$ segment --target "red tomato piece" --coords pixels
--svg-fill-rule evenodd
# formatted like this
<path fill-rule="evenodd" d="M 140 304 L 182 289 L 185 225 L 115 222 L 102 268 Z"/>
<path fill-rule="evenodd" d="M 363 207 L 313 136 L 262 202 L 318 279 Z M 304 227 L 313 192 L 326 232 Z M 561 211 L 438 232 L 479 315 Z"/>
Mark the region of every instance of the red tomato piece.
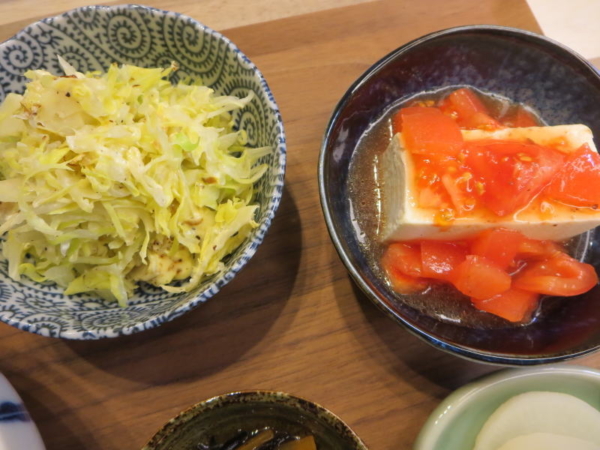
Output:
<path fill-rule="evenodd" d="M 444 199 L 440 193 L 430 186 L 425 186 L 427 187 L 420 188 L 419 191 L 418 203 L 421 208 L 432 208 L 441 209 L 444 204 Z"/>
<path fill-rule="evenodd" d="M 424 277 L 448 281 L 452 281 L 453 277 L 453 272 L 459 264 L 463 262 L 467 255 L 467 251 L 466 247 L 457 243 L 438 241 L 421 241 L 421 250 L 422 272 Z"/>
<path fill-rule="evenodd" d="M 514 113 L 506 117 L 502 121 L 503 125 L 511 128 L 522 127 L 532 127 L 539 126 L 539 122 L 535 115 L 523 107 L 524 106 L 519 105 Z"/>
<path fill-rule="evenodd" d="M 429 287 L 429 283 L 425 280 L 419 278 L 407 276 L 400 272 L 392 269 L 388 270 L 385 270 L 393 290 L 398 293 L 403 294 L 413 294 L 425 291 Z"/>
<path fill-rule="evenodd" d="M 517 289 L 511 288 L 504 292 L 484 300 L 472 299 L 473 305 L 478 309 L 495 315 L 505 319 L 511 322 L 523 322 L 531 318 L 531 315 L 538 306 L 539 298 L 538 294 Z"/>
<path fill-rule="evenodd" d="M 469 212 L 474 208 L 477 202 L 472 193 L 468 192 L 468 186 L 465 181 L 462 180 L 460 175 L 456 176 L 445 173 L 441 178 L 441 182 L 447 193 L 455 210 L 459 216 Z"/>
<path fill-rule="evenodd" d="M 399 119 L 401 126 L 402 134 L 407 149 L 413 153 L 418 154 L 434 154 L 438 153 L 452 156 L 457 155 L 463 145 L 462 135 L 458 126 L 451 118 L 445 115 L 438 108 L 418 107 L 402 108 L 399 113 L 400 119 L 395 118 L 394 123 L 396 128 Z"/>
<path fill-rule="evenodd" d="M 488 110 L 485 106 L 473 91 L 467 88 L 462 88 L 453 92 L 440 103 L 440 109 L 445 113 L 455 118 L 460 127 L 470 129 L 474 129 L 495 130 L 503 127 L 498 121 L 491 117 Z"/>
<path fill-rule="evenodd" d="M 524 235 L 517 231 L 504 228 L 487 229 L 480 233 L 474 240 L 471 247 L 471 253 L 475 255 L 482 256 L 493 262 L 499 267 L 505 270 L 512 264 L 518 252 L 521 245 L 526 239 Z"/>
<path fill-rule="evenodd" d="M 467 149 L 466 164 L 471 170 L 477 181 L 483 185 L 483 192 L 481 197 L 486 206 L 498 216 L 504 216 L 515 212 L 524 207 L 546 186 L 561 167 L 564 160 L 564 155 L 556 150 L 532 144 L 499 140 L 497 141 L 476 141 L 469 143 Z"/>
<path fill-rule="evenodd" d="M 487 258 L 482 256 L 468 255 L 465 260 L 456 269 L 453 274 L 454 281 L 453 282 L 457 289 L 470 297 L 478 299 L 487 299 L 499 294 L 507 290 L 511 287 L 511 276 Z"/>
<path fill-rule="evenodd" d="M 584 145 L 568 157 L 563 167 L 556 175 L 544 193 L 550 197 L 558 201 L 572 206 L 589 207 L 596 209 L 600 207 L 600 155 L 590 149 L 587 145 Z"/>
<path fill-rule="evenodd" d="M 551 258 L 536 262 L 526 267 L 514 277 L 513 286 L 526 291 L 549 295 L 562 296 L 573 296 L 582 294 L 593 288 L 598 282 L 598 278 L 593 266 L 578 261 L 564 253 L 559 253 Z"/>
<path fill-rule="evenodd" d="M 422 272 L 421 253 L 419 244 L 410 243 L 394 242 L 388 246 L 383 257 L 384 265 L 391 267 L 400 272 L 411 277 L 422 277 Z"/>
<path fill-rule="evenodd" d="M 408 275 L 403 271 L 407 270 L 412 273 L 421 273 L 420 256 L 414 246 L 406 244 L 395 243 L 390 245 L 383 255 L 381 263 L 383 269 L 387 275 L 394 291 L 403 294 L 410 294 L 424 291 L 428 287 L 428 283 L 417 276 L 412 276 Z M 418 257 L 418 264 L 414 259 Z"/>
<path fill-rule="evenodd" d="M 393 116 L 392 121 L 393 129 L 394 133 L 401 133 L 403 130 L 403 117 L 413 114 L 426 114 L 430 113 L 430 108 L 419 104 L 415 104 L 410 106 L 402 108 L 400 111 Z"/>
<path fill-rule="evenodd" d="M 520 243 L 517 253 L 517 257 L 527 260 L 532 260 L 547 259 L 552 257 L 559 253 L 564 253 L 564 250 L 560 244 L 546 240 L 537 240 L 526 238 Z"/>

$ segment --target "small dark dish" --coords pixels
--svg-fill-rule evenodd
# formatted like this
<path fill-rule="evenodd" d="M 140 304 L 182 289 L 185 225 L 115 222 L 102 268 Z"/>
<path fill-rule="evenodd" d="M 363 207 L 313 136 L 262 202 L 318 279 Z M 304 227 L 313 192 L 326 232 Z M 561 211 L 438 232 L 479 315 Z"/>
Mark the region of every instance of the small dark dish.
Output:
<path fill-rule="evenodd" d="M 318 450 L 367 450 L 366 446 L 342 420 L 319 405 L 281 392 L 251 391 L 225 394 L 194 405 L 169 421 L 150 441 L 142 450 L 195 450 L 207 445 L 213 439 L 219 443 L 224 442 L 236 435 L 241 430 L 248 431 L 259 430 L 267 427 L 282 433 L 293 435 L 312 435 L 315 439 Z"/>
<path fill-rule="evenodd" d="M 486 328 L 468 327 L 435 318 L 407 305 L 399 294 L 395 294 L 377 273 L 360 243 L 352 222 L 348 199 L 348 183 L 349 167 L 359 139 L 373 123 L 395 104 L 423 92 L 454 86 L 468 85 L 485 92 L 494 93 L 533 108 L 548 125 L 583 123 L 590 127 L 596 137 L 600 135 L 600 75 L 590 64 L 569 49 L 544 37 L 521 30 L 492 26 L 465 26 L 433 33 L 404 45 L 375 64 L 354 83 L 336 107 L 327 129 L 320 156 L 319 175 L 321 202 L 331 237 L 340 256 L 352 277 L 371 300 L 389 316 L 434 346 L 468 358 L 497 364 L 530 365 L 560 361 L 590 353 L 600 347 L 600 286 L 579 297 L 564 299 L 546 299 L 536 320 L 527 326 Z M 589 233 L 579 240 L 579 256 L 596 267 L 600 268 L 599 237 L 597 230 Z"/>

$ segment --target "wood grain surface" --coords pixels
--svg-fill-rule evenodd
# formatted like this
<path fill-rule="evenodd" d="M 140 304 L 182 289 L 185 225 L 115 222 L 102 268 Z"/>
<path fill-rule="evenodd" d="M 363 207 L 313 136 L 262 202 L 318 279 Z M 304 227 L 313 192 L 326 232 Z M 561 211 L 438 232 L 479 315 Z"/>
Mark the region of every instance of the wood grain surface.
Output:
<path fill-rule="evenodd" d="M 430 347 L 385 317 L 361 294 L 349 278 L 330 241 L 320 209 L 317 185 L 317 159 L 323 133 L 334 106 L 354 79 L 385 54 L 412 39 L 432 31 L 458 25 L 483 23 L 513 26 L 540 32 L 524 0 L 425 0 L 419 1 L 379 0 L 220 31 L 233 40 L 256 63 L 266 77 L 282 110 L 288 141 L 288 167 L 283 201 L 266 239 L 249 265 L 217 296 L 190 313 L 158 328 L 131 336 L 95 342 L 75 342 L 43 338 L 0 323 L 0 369 L 20 393 L 39 428 L 49 450 L 117 450 L 141 448 L 160 426 L 187 406 L 224 392 L 251 389 L 282 390 L 316 401 L 340 416 L 359 434 L 371 450 L 409 450 L 421 426 L 438 403 L 455 388 L 497 368 L 463 360 Z M 20 2 L 0 0 L 0 38 L 5 39 L 40 15 L 49 3 L 40 2 L 41 10 L 31 7 L 27 16 L 22 12 L 11 22 L 11 12 Z M 202 22 L 202 2 L 155 0 L 146 2 L 153 6 L 184 12 Z M 576 361 L 580 364 L 600 368 L 600 354 Z M 63 0 L 55 3 L 65 10 L 78 5 L 76 1 Z"/>

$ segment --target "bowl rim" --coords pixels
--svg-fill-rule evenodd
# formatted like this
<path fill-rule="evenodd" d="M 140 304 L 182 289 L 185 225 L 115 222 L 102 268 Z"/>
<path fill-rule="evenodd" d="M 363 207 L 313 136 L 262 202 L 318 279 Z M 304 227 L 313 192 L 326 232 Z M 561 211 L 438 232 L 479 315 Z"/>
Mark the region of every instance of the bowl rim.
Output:
<path fill-rule="evenodd" d="M 27 405 L 4 373 L 0 372 L 0 404 L 9 404 L 13 408 L 20 423 L 19 427 L 3 425 L 0 429 L 0 441 L 3 445 L 7 442 L 19 443 L 21 445 L 28 443 L 28 450 L 46 450 L 46 447 L 38 428 L 27 408 Z M 12 420 L 2 413 L 0 420 L 8 425 Z"/>
<path fill-rule="evenodd" d="M 243 403 L 278 403 L 285 404 L 290 401 L 297 403 L 309 405 L 311 409 L 310 414 L 316 415 L 323 415 L 328 421 L 337 425 L 352 440 L 356 450 L 368 450 L 366 446 L 354 431 L 339 417 L 328 409 L 313 401 L 281 391 L 267 390 L 258 389 L 260 390 L 245 390 L 235 391 L 217 395 L 188 407 L 180 412 L 161 427 L 144 446 L 141 450 L 155 450 L 157 445 L 173 430 L 177 427 L 181 425 L 189 422 L 199 415 L 207 411 L 224 407 L 232 404 Z"/>
<path fill-rule="evenodd" d="M 156 314 L 145 320 L 128 326 L 102 328 L 99 333 L 92 330 L 60 329 L 56 335 L 51 335 L 47 329 L 10 316 L 0 315 L 0 321 L 22 330 L 48 337 L 76 340 L 98 340 L 133 334 L 151 329 L 173 320 L 190 311 L 215 295 L 226 285 L 247 265 L 264 239 L 282 199 L 284 186 L 287 161 L 287 143 L 282 115 L 267 80 L 255 64 L 226 36 L 195 19 L 185 14 L 137 4 L 128 3 L 115 5 L 91 5 L 74 8 L 61 13 L 38 20 L 27 25 L 10 37 L 0 43 L 0 51 L 13 40 L 17 40 L 27 32 L 26 30 L 40 24 L 51 23 L 56 20 L 65 20 L 75 13 L 86 11 L 140 10 L 155 15 L 166 16 L 170 15 L 187 21 L 201 32 L 214 36 L 221 41 L 238 56 L 251 71 L 266 96 L 268 106 L 274 117 L 279 129 L 274 141 L 273 160 L 278 162 L 277 171 L 274 176 L 278 180 L 270 186 L 272 194 L 265 208 L 265 213 L 257 228 L 254 236 L 244 244 L 237 265 L 217 274 L 215 278 L 204 288 L 186 301 L 175 308 Z"/>
<path fill-rule="evenodd" d="M 465 25 L 435 31 L 412 40 L 400 46 L 375 62 L 352 83 L 334 108 L 324 133 L 318 163 L 318 178 L 320 202 L 329 235 L 339 256 L 351 277 L 370 301 L 395 322 L 403 326 L 412 334 L 441 350 L 468 360 L 504 366 L 525 366 L 554 363 L 580 357 L 600 350 L 600 345 L 575 352 L 566 352 L 550 356 L 536 357 L 502 354 L 479 350 L 458 344 L 448 343 L 429 334 L 427 330 L 409 322 L 378 297 L 367 281 L 362 277 L 359 269 L 346 252 L 342 241 L 335 228 L 330 200 L 327 196 L 326 190 L 327 148 L 332 131 L 338 121 L 340 113 L 359 88 L 371 77 L 389 62 L 423 43 L 447 36 L 468 33 L 497 34 L 509 36 L 519 39 L 528 39 L 540 44 L 550 45 L 565 53 L 600 79 L 600 71 L 578 53 L 561 43 L 539 34 L 518 28 L 495 25 Z"/>
<path fill-rule="evenodd" d="M 418 434 L 413 447 L 414 450 L 433 450 L 444 430 L 462 410 L 466 409 L 472 402 L 477 402 L 479 396 L 483 393 L 495 390 L 498 386 L 518 382 L 523 379 L 538 379 L 560 375 L 575 377 L 581 379 L 592 380 L 600 386 L 600 370 L 578 365 L 552 365 L 547 366 L 524 368 L 506 368 L 480 377 L 457 389 L 444 398 L 428 417 Z M 448 413 L 453 410 L 452 414 Z"/>

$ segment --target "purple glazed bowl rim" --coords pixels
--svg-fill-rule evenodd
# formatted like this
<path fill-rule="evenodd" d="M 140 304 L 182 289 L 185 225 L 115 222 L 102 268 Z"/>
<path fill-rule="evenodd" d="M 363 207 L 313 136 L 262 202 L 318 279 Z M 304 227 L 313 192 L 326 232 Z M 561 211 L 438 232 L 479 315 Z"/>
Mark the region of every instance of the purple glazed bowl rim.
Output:
<path fill-rule="evenodd" d="M 332 134 L 342 110 L 367 81 L 393 60 L 421 45 L 445 37 L 455 35 L 480 34 L 510 37 L 551 47 L 573 59 L 573 64 L 579 64 L 581 68 L 592 72 L 595 77 L 600 79 L 600 72 L 579 54 L 568 47 L 554 40 L 533 32 L 511 27 L 492 25 L 466 25 L 435 31 L 410 41 L 387 54 L 376 62 L 355 80 L 336 105 L 324 133 L 318 163 L 318 179 L 321 207 L 330 237 L 339 256 L 351 277 L 368 299 L 395 322 L 403 326 L 412 334 L 439 349 L 466 359 L 502 366 L 528 366 L 561 362 L 587 355 L 600 349 L 600 344 L 577 351 L 559 353 L 555 355 L 534 357 L 496 353 L 447 342 L 434 336 L 429 332 L 404 318 L 401 313 L 390 306 L 388 302 L 378 296 L 358 266 L 352 260 L 336 228 L 332 212 L 332 206 L 325 189 L 329 181 L 326 173 L 328 168 L 327 149 L 332 138 Z"/>

